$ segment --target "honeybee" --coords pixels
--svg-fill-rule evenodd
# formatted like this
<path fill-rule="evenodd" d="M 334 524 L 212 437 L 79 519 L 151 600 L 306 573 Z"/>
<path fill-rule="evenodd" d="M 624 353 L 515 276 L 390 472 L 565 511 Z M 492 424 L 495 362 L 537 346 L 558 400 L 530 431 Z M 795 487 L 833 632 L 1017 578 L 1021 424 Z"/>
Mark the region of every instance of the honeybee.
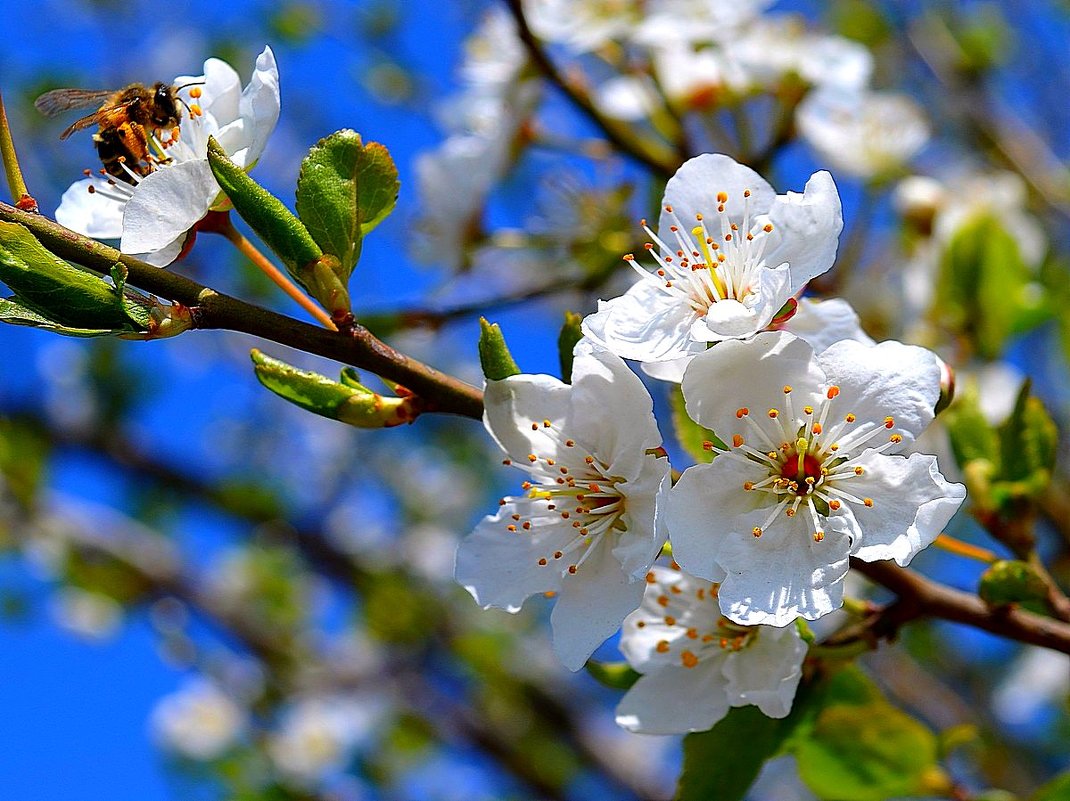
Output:
<path fill-rule="evenodd" d="M 97 110 L 77 120 L 62 132 L 60 138 L 65 139 L 75 132 L 97 124 L 99 128 L 92 138 L 104 168 L 109 175 L 132 184 L 137 182 L 128 170 L 140 176 L 149 174 L 161 160 L 150 149 L 150 135 L 175 128 L 181 120 L 181 102 L 173 86 L 158 82 L 151 87 L 136 82 L 120 90 L 105 90 L 57 89 L 41 95 L 35 102 L 35 107 L 46 116 L 53 116 L 68 110 L 98 106 Z"/>

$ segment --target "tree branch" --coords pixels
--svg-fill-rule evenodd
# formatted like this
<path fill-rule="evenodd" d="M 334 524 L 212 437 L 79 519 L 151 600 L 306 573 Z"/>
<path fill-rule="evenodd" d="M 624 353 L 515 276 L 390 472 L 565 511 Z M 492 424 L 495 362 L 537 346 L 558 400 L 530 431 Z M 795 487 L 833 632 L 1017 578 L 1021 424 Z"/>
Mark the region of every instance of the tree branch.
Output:
<path fill-rule="evenodd" d="M 659 176 L 666 179 L 672 176 L 680 164 L 668 148 L 653 147 L 653 143 L 641 142 L 631 135 L 628 127 L 602 114 L 584 90 L 566 77 L 551 60 L 530 28 L 524 13 L 522 0 L 504 0 L 516 23 L 518 34 L 530 57 L 544 77 L 561 91 L 581 113 L 597 126 L 608 141 Z"/>
<path fill-rule="evenodd" d="M 936 583 L 909 569 L 900 568 L 890 561 L 866 562 L 852 558 L 851 567 L 898 595 L 896 601 L 879 609 L 843 637 L 837 636 L 831 644 L 842 644 L 856 639 L 893 638 L 904 624 L 922 617 L 933 617 L 969 625 L 1013 640 L 1044 647 L 1070 654 L 1070 624 L 1012 607 L 991 608 L 977 596 Z"/>
<path fill-rule="evenodd" d="M 223 294 L 176 273 L 156 267 L 74 232 L 43 216 L 22 211 L 5 203 L 0 203 L 0 219 L 25 225 L 51 252 L 106 276 L 118 261 L 129 270 L 129 285 L 192 308 L 197 328 L 237 331 L 366 370 L 400 384 L 427 401 L 429 410 L 480 419 L 482 412 L 482 394 L 480 390 L 396 351 L 359 325 L 354 325 L 351 334 L 342 334 L 311 325 Z"/>

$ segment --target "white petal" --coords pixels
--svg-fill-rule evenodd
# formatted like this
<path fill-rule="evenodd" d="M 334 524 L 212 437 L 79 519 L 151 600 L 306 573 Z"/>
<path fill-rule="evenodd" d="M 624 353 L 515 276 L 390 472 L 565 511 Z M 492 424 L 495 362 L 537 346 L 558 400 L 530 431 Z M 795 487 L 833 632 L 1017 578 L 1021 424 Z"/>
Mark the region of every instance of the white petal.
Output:
<path fill-rule="evenodd" d="M 140 259 L 154 266 L 165 267 L 171 264 L 178 257 L 182 250 L 186 240 L 186 235 L 184 234 L 172 242 L 155 251 L 143 253 L 130 253 L 130 255 Z"/>
<path fill-rule="evenodd" d="M 792 192 L 776 197 L 769 214 L 769 220 L 773 226 L 772 237 L 766 257 L 768 264 L 788 263 L 791 271 L 791 294 L 798 292 L 810 279 L 827 271 L 833 264 L 837 249 L 839 234 L 843 226 L 841 203 L 835 184 L 829 172 L 823 171 L 812 174 L 802 194 Z"/>
<path fill-rule="evenodd" d="M 759 466 L 749 467 L 727 458 L 718 458 L 709 464 L 697 465 L 686 469 L 670 493 L 666 509 L 666 522 L 675 560 L 690 574 L 712 581 L 720 581 L 725 575 L 721 565 L 721 552 L 727 541 L 744 533 L 752 539 L 751 529 L 764 521 L 766 497 L 763 493 L 744 491 L 743 485 L 746 480 L 757 481 L 766 476 Z"/>
<path fill-rule="evenodd" d="M 646 584 L 626 574 L 603 539 L 574 575 L 569 575 L 563 580 L 560 595 L 551 614 L 554 651 L 569 670 L 579 670 L 598 646 L 617 631 L 625 617 L 640 606 Z"/>
<path fill-rule="evenodd" d="M 542 427 L 541 422 L 548 419 L 559 428 L 568 417 L 570 388 L 557 379 L 547 375 L 520 374 L 498 381 L 488 381 L 484 396 L 484 424 L 504 452 L 514 459 L 524 459 L 530 452 L 542 457 L 552 456 L 557 450 L 557 444 Z M 534 422 L 538 425 L 536 431 L 531 427 Z"/>
<path fill-rule="evenodd" d="M 750 336 L 767 327 L 775 315 L 793 294 L 790 285 L 791 277 L 788 266 L 784 264 L 774 268 L 766 268 L 759 271 L 757 284 L 753 288 L 753 295 L 744 303 L 731 299 L 722 300 L 711 304 L 706 315 L 692 329 L 692 338 L 704 341 L 716 341 L 731 338 L 742 338 Z"/>
<path fill-rule="evenodd" d="M 553 524 L 546 520 L 544 525 L 535 525 L 531 531 L 511 532 L 506 528 L 515 513 L 530 518 L 534 515 L 545 515 L 543 510 L 524 499 L 513 499 L 500 509 L 496 515 L 486 517 L 458 546 L 455 564 L 455 580 L 466 588 L 483 608 L 495 607 L 517 612 L 526 598 L 533 594 L 557 590 L 561 583 L 561 571 L 552 565 L 539 566 L 538 561 L 555 547 L 545 543 L 558 537 L 572 537 L 571 531 L 562 531 L 568 526 L 559 520 Z"/>
<path fill-rule="evenodd" d="M 658 380 L 671 382 L 679 384 L 682 380 L 685 371 L 695 354 L 676 359 L 660 362 L 646 362 L 641 365 L 642 371 L 649 376 Z"/>
<path fill-rule="evenodd" d="M 904 437 L 904 447 L 925 429 L 934 418 L 934 408 L 940 395 L 941 367 L 935 354 L 921 347 L 905 345 L 896 341 L 887 341 L 871 347 L 848 339 L 832 344 L 817 357 L 831 384 L 839 386 L 840 394 L 836 401 L 836 413 L 853 412 L 859 420 L 879 421 L 890 415 L 895 421 L 888 434 L 898 433 Z"/>
<path fill-rule="evenodd" d="M 190 230 L 206 213 L 219 188 L 206 159 L 185 162 L 156 170 L 139 183 L 124 212 L 121 250 L 128 253 L 150 253 L 163 249 Z"/>
<path fill-rule="evenodd" d="M 873 508 L 867 508 L 852 504 L 851 509 L 862 532 L 861 540 L 855 544 L 851 554 L 867 561 L 893 559 L 901 566 L 906 566 L 916 554 L 935 539 L 962 504 L 966 494 L 965 486 L 947 482 L 939 471 L 934 456 L 913 453 L 907 458 L 874 453 L 865 453 L 855 461 L 867 469 L 863 476 L 848 483 L 852 494 L 873 499 Z"/>
<path fill-rule="evenodd" d="M 598 342 L 620 357 L 645 362 L 678 359 L 703 349 L 705 345 L 691 340 L 690 331 L 695 315 L 689 304 L 678 297 L 667 294 L 651 281 L 641 280 L 623 295 L 606 302 L 600 302 L 598 311 L 584 319 L 582 326 L 584 334 Z"/>
<path fill-rule="evenodd" d="M 813 348 L 816 353 L 820 353 L 836 342 L 845 339 L 855 340 L 869 346 L 876 343 L 861 328 L 858 315 L 847 301 L 837 298 L 821 301 L 804 298 L 799 301 L 798 309 L 788 322 L 783 325 L 782 329 L 805 340 Z"/>
<path fill-rule="evenodd" d="M 851 545 L 847 522 L 840 515 L 825 521 L 824 538 L 820 543 L 813 540 L 813 525 L 803 510 L 793 518 L 780 517 L 759 539 L 747 534 L 725 538 L 718 555 L 728 574 L 719 590 L 719 603 L 725 616 L 742 625 L 759 625 L 786 626 L 798 617 L 814 620 L 842 606 L 843 579 L 848 569 L 848 553 Z"/>
<path fill-rule="evenodd" d="M 256 66 L 250 82 L 245 88 L 240 99 L 240 115 L 248 124 L 246 150 L 240 165 L 247 168 L 258 160 L 269 137 L 275 128 L 280 112 L 279 76 L 274 55 L 270 47 L 265 47 L 256 60 Z"/>
<path fill-rule="evenodd" d="M 653 412 L 653 401 L 642 382 L 619 357 L 587 340 L 582 340 L 575 349 L 572 377 L 571 410 L 566 423 L 566 430 L 580 442 L 593 450 L 595 455 L 611 465 L 612 472 L 628 481 L 636 477 L 647 458 L 645 451 L 660 446 L 662 441 Z"/>
<path fill-rule="evenodd" d="M 756 628 L 755 639 L 739 652 L 729 653 L 723 664 L 722 672 L 727 681 L 726 694 L 732 706 L 756 705 L 766 716 L 780 718 L 788 716 L 802 673 L 802 665 L 808 647 L 801 638 L 795 625 L 790 624 L 782 628 L 763 626 Z"/>
<path fill-rule="evenodd" d="M 210 58 L 204 62 L 204 82 L 200 104 L 205 114 L 210 114 L 220 125 L 236 119 L 239 115 L 239 105 L 241 93 L 241 84 L 240 77 L 234 68 L 226 62 L 216 58 Z"/>
<path fill-rule="evenodd" d="M 671 485 L 671 473 L 668 459 L 649 456 L 644 460 L 643 468 L 638 478 L 620 487 L 626 494 L 626 513 L 621 518 L 627 529 L 619 535 L 613 554 L 620 562 L 624 571 L 635 577 L 642 577 L 658 556 L 667 538 L 667 529 L 664 518 Z"/>
<path fill-rule="evenodd" d="M 122 223 L 125 204 L 95 191 L 90 193 L 88 188 L 98 182 L 90 178 L 86 178 L 71 185 L 63 194 L 60 205 L 55 214 L 56 221 L 67 228 L 87 236 L 99 239 L 118 239 L 122 233 Z"/>
<path fill-rule="evenodd" d="M 754 415 L 763 414 L 770 408 L 784 409 L 783 386 L 792 385 L 796 408 L 800 408 L 817 392 L 825 377 L 814 358 L 812 348 L 802 340 L 783 332 L 763 332 L 748 340 L 727 340 L 696 356 L 687 368 L 682 383 L 687 412 L 695 421 L 714 431 L 727 443 L 736 432 L 751 440 L 751 431 L 735 413 L 746 405 Z"/>
<path fill-rule="evenodd" d="M 723 154 L 703 154 L 686 161 L 666 185 L 658 231 L 662 239 L 672 246 L 669 229 L 673 225 L 672 216 L 664 211 L 664 206 L 671 206 L 679 220 L 685 225 L 693 225 L 698 213 L 716 223 L 718 203 L 717 196 L 721 191 L 728 195 L 724 213 L 735 223 L 743 219 L 745 209 L 749 208 L 752 217 L 766 213 L 773 204 L 775 193 L 771 186 L 755 171 Z M 749 190 L 751 197 L 745 198 L 744 193 Z"/>
<path fill-rule="evenodd" d="M 729 710 L 725 679 L 719 668 L 723 657 L 718 656 L 702 661 L 693 668 L 668 666 L 641 677 L 622 699 L 616 710 L 616 723 L 629 731 L 649 734 L 672 734 L 707 730 L 724 717 Z"/>

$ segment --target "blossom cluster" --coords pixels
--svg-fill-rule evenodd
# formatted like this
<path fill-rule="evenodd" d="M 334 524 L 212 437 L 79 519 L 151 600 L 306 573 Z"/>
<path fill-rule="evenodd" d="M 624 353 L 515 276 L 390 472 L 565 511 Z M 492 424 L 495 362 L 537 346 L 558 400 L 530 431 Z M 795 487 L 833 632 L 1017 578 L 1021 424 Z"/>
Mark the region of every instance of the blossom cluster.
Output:
<path fill-rule="evenodd" d="M 621 626 L 620 650 L 641 677 L 619 704 L 616 720 L 627 729 L 648 733 L 695 731 L 712 727 L 732 706 L 756 705 L 768 716 L 783 717 L 790 711 L 807 649 L 798 621 L 815 620 L 841 607 L 850 560 L 892 560 L 903 566 L 935 539 L 965 499 L 965 487 L 945 480 L 933 457 L 909 449 L 933 419 L 945 366 L 932 351 L 894 341 L 876 343 L 861 330 L 852 308 L 842 300 L 813 301 L 800 297 L 809 281 L 833 265 L 842 221 L 838 190 L 827 171 L 813 174 L 802 193 L 777 194 L 760 175 L 723 154 L 703 154 L 685 163 L 667 185 L 657 228 L 642 224 L 651 241 L 642 257 L 624 256 L 639 278 L 625 294 L 604 302 L 583 321 L 569 385 L 547 375 L 517 375 L 487 382 L 485 424 L 510 465 L 526 473 L 518 495 L 502 498 L 498 512 L 484 519 L 457 550 L 455 577 L 482 606 L 517 611 L 532 594 L 557 596 L 551 619 L 555 651 L 567 667 L 576 670 Z M 649 376 L 678 384 L 690 419 L 710 433 L 706 461 L 686 467 L 674 483 L 649 392 L 623 359 L 637 361 Z"/>

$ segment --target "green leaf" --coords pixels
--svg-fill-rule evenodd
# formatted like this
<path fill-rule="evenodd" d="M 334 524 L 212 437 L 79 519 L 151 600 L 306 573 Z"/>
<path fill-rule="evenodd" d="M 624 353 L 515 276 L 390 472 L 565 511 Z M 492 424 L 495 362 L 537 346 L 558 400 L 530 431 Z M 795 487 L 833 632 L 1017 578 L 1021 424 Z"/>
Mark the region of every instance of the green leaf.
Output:
<path fill-rule="evenodd" d="M 209 137 L 208 160 L 216 179 L 238 213 L 279 258 L 293 277 L 311 291 L 309 283 L 311 266 L 323 257 L 323 252 L 302 222 L 277 198 L 258 184 L 239 167 L 230 160 L 214 138 Z"/>
<path fill-rule="evenodd" d="M 346 383 L 337 382 L 317 373 L 302 370 L 254 349 L 251 354 L 257 378 L 265 387 L 281 397 L 308 411 L 361 428 L 384 428 L 412 422 L 422 410 L 422 403 L 414 396 L 394 397 L 384 396 L 370 390 L 347 376 Z"/>
<path fill-rule="evenodd" d="M 707 463 L 712 461 L 715 455 L 714 451 L 705 447 L 708 443 L 723 448 L 724 444 L 712 431 L 703 427 L 694 421 L 687 413 L 684 399 L 680 386 L 675 384 L 670 390 L 671 419 L 678 443 L 697 463 Z"/>
<path fill-rule="evenodd" d="M 1057 427 L 1039 399 L 1031 396 L 1031 384 L 1027 380 L 1021 388 L 1013 412 L 999 429 L 1002 455 L 1000 477 L 1011 481 L 1024 480 L 1036 475 L 1037 471 L 1050 471 L 1054 464 L 1058 439 Z"/>
<path fill-rule="evenodd" d="M 571 383 L 573 360 L 573 352 L 576 345 L 584 336 L 581 329 L 582 315 L 569 311 L 565 311 L 565 320 L 558 337 L 558 347 L 562 381 L 566 383 Z"/>
<path fill-rule="evenodd" d="M 640 674 L 636 671 L 626 662 L 600 662 L 592 659 L 587 661 L 585 667 L 589 674 L 600 683 L 607 687 L 614 689 L 626 690 L 633 686 L 640 678 Z"/>
<path fill-rule="evenodd" d="M 105 336 L 114 336 L 128 332 L 128 330 L 81 328 L 62 325 L 22 304 L 16 298 L 0 299 L 0 322 L 17 325 L 37 328 L 66 336 L 86 338 Z"/>
<path fill-rule="evenodd" d="M 296 209 L 314 239 L 324 251 L 337 257 L 346 277 L 359 260 L 362 238 L 379 224 L 395 207 L 399 189 L 397 169 L 387 149 L 378 143 L 363 144 L 360 135 L 349 129 L 339 131 L 319 141 L 303 160 L 297 186 Z"/>
<path fill-rule="evenodd" d="M 689 734 L 683 740 L 683 767 L 675 797 L 675 801 L 740 801 L 757 777 L 764 763 L 778 752 L 792 728 L 795 718 L 794 714 L 785 720 L 766 717 L 755 705 L 730 709 L 729 714 L 708 731 Z"/>
<path fill-rule="evenodd" d="M 16 223 L 0 222 L 0 278 L 15 294 L 13 301 L 22 309 L 35 312 L 56 329 L 91 331 L 133 330 L 137 321 L 130 318 L 115 287 L 96 275 L 71 265 L 46 249 L 28 229 Z M 8 310 L 14 323 L 21 312 L 10 306 Z M 22 325 L 37 325 L 29 316 Z M 99 335 L 82 333 L 75 336 Z"/>
<path fill-rule="evenodd" d="M 978 459 L 984 459 L 994 464 L 998 464 L 1000 459 L 1000 447 L 999 438 L 995 429 L 988 421 L 982 411 L 975 391 L 971 391 L 958 398 L 945 413 L 944 417 L 957 463 L 961 466 Z"/>
<path fill-rule="evenodd" d="M 1029 330 L 1051 315 L 1044 293 L 1036 291 L 1031 270 L 1023 261 L 1016 241 L 998 219 L 985 215 L 978 217 L 960 229 L 949 243 L 944 255 L 937 296 L 941 303 L 934 311 L 942 325 L 949 325 L 971 337 L 983 357 L 997 358 L 1009 336 Z"/>
<path fill-rule="evenodd" d="M 1029 801 L 1067 801 L 1070 797 L 1070 772 L 1060 775 L 1050 782 L 1041 787 L 1032 797 Z"/>
<path fill-rule="evenodd" d="M 786 749 L 795 755 L 803 782 L 823 801 L 883 801 L 889 797 L 913 794 L 937 771 L 937 737 L 927 727 L 887 702 L 876 685 L 857 668 L 850 667 L 836 673 L 813 690 L 802 720 L 793 731 Z"/>
<path fill-rule="evenodd" d="M 1031 607 L 1040 612 L 1044 607 L 1044 602 L 1047 597 L 1047 585 L 1028 563 L 1016 560 L 1000 560 L 987 568 L 981 576 L 978 591 L 979 596 L 990 606 L 1000 606 L 1017 602 L 1027 603 L 1032 602 Z"/>
<path fill-rule="evenodd" d="M 498 324 L 491 324 L 484 318 L 480 318 L 481 331 L 478 348 L 482 370 L 487 380 L 501 380 L 521 372 L 508 349 L 503 335 Z"/>

